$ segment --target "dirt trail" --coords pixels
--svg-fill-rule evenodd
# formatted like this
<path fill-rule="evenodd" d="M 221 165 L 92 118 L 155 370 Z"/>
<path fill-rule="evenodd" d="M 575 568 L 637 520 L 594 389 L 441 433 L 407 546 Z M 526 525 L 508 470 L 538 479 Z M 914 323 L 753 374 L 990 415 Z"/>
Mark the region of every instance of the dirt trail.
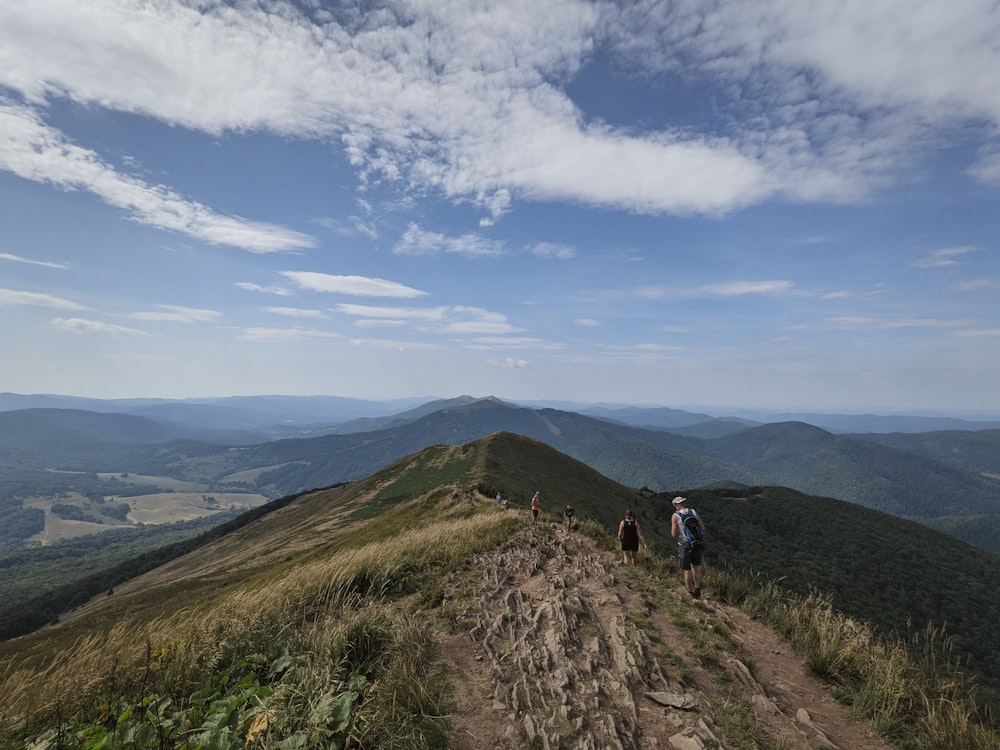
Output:
<path fill-rule="evenodd" d="M 802 662 L 775 634 L 736 609 L 712 600 L 710 591 L 700 600 L 681 599 L 680 574 L 674 583 L 684 626 L 723 630 L 734 647 L 716 652 L 716 667 L 710 672 L 692 655 L 692 643 L 670 615 L 648 608 L 637 594 L 621 583 L 618 559 L 581 535 L 557 527 L 526 530 L 504 549 L 477 559 L 471 568 L 448 581 L 443 609 L 462 627 L 440 635 L 443 658 L 454 666 L 459 687 L 452 745 L 456 750 L 525 749 L 626 750 L 728 748 L 726 722 L 719 712 L 744 711 L 771 745 L 782 750 L 891 750 L 889 746 L 851 718 L 848 708 L 834 701 L 823 684 L 807 672 Z"/>

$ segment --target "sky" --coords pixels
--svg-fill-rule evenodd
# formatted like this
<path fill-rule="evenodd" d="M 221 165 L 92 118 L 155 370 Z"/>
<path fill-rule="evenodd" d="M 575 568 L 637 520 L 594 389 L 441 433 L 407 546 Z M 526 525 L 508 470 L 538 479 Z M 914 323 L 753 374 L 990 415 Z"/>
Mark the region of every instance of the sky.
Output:
<path fill-rule="evenodd" d="M 0 391 L 110 398 L 191 398 L 256 394 L 329 395 L 373 399 L 471 396 L 678 407 L 1000 415 L 1000 6 L 993 0 L 635 0 L 630 2 L 431 0 L 349 2 L 253 0 L 0 0 Z"/>

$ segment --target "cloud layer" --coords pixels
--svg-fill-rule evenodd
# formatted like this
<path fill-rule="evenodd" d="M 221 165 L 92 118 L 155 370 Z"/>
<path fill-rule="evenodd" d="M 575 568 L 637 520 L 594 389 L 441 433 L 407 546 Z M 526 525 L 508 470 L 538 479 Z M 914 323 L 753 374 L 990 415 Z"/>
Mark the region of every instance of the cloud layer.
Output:
<path fill-rule="evenodd" d="M 947 139 L 926 124 L 982 128 L 984 140 L 980 162 L 969 164 L 970 174 L 995 182 L 1000 99 L 1000 14 L 993 3 L 963 0 L 952 3 L 864 0 L 825 6 L 782 0 L 599 3 L 576 0 L 501 3 L 385 2 L 367 12 L 311 10 L 276 1 L 256 4 L 51 0 L 45 3 L 9 3 L 0 8 L 0 84 L 22 99 L 3 102 L 0 168 L 71 189 L 87 189 L 140 221 L 260 253 L 312 246 L 309 235 L 225 215 L 116 170 L 91 149 L 71 142 L 45 121 L 45 103 L 57 98 L 146 116 L 206 133 L 259 131 L 340 143 L 364 181 L 390 181 L 411 192 L 431 191 L 480 206 L 487 224 L 505 214 L 516 200 L 563 200 L 650 214 L 724 214 L 765 200 L 858 201 L 906 167 L 919 165 L 922 150 L 948 147 Z M 666 121 L 645 130 L 608 125 L 576 105 L 564 88 L 595 55 L 633 66 L 640 75 L 729 81 L 730 97 L 699 130 Z M 427 242 L 403 242 L 400 252 L 420 250 Z"/>

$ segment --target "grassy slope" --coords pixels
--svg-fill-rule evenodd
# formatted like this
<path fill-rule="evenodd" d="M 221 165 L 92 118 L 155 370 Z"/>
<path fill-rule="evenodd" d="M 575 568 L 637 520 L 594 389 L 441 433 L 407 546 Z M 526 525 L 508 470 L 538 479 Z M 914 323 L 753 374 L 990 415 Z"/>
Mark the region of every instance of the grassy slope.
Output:
<path fill-rule="evenodd" d="M 430 448 L 364 480 L 343 487 L 307 493 L 219 539 L 86 604 L 54 627 L 0 646 L 0 675 L 6 676 L 10 706 L 31 698 L 30 690 L 56 690 L 61 702 L 88 691 L 73 681 L 88 680 L 96 690 L 106 669 L 145 662 L 148 677 L 152 655 L 162 648 L 193 651 L 195 672 L 182 677 L 195 680 L 207 663 L 228 665 L 232 650 L 274 647 L 273 625 L 305 627 L 316 617 L 315 601 L 345 601 L 379 591 L 419 592 L 433 602 L 435 571 L 457 563 L 476 550 L 495 547 L 512 517 L 481 501 L 500 491 L 521 507 L 535 490 L 542 490 L 544 512 L 554 515 L 567 502 L 573 502 L 580 516 L 611 532 L 625 507 L 635 508 L 650 541 L 669 556 L 672 543 L 664 537 L 670 498 L 626 489 L 541 443 L 509 434 L 497 434 L 469 446 Z M 880 567 L 869 563 L 891 561 L 897 566 L 875 602 L 879 608 L 896 613 L 900 593 L 926 581 L 927 572 L 940 563 L 941 537 L 921 527 L 849 505 L 775 489 L 741 499 L 690 492 L 691 502 L 703 512 L 713 533 L 711 565 L 723 560 L 763 572 L 775 562 L 787 573 L 798 571 L 795 583 L 818 585 L 831 570 L 848 579 Z M 946 615 L 959 615 L 959 626 L 999 621 L 991 599 L 1000 578 L 989 557 L 963 548 L 964 566 L 951 572 L 968 597 L 964 613 L 947 610 L 958 588 L 939 591 Z M 10 672 L 11 665 L 46 664 L 65 648 L 80 649 L 81 642 L 90 649 L 71 675 L 61 655 L 56 660 L 57 668 L 36 679 Z M 880 520 L 870 539 L 859 534 L 854 549 L 846 549 L 861 516 Z M 761 535 L 778 528 L 779 547 Z M 406 628 L 390 618 L 384 628 Z M 779 524 L 768 524 L 780 507 Z"/>
<path fill-rule="evenodd" d="M 828 592 L 838 609 L 890 631 L 903 632 L 929 623 L 946 624 L 959 651 L 989 683 L 1000 687 L 1000 657 L 990 645 L 1000 642 L 1000 603 L 992 594 L 1000 583 L 1000 560 L 912 523 L 846 503 L 778 489 L 768 489 L 736 499 L 737 491 L 695 491 L 686 493 L 705 518 L 712 536 L 708 564 L 758 572 L 766 578 L 783 578 L 783 585 L 799 593 Z M 306 556 L 355 542 L 357 522 L 379 517 L 379 523 L 409 523 L 386 513 L 433 487 L 475 485 L 486 498 L 500 491 L 515 505 L 525 507 L 533 491 L 541 490 L 543 512 L 556 519 L 566 503 L 574 505 L 579 516 L 613 532 L 625 509 L 634 508 L 652 547 L 665 556 L 673 555 L 674 543 L 669 535 L 672 492 L 658 496 L 625 488 L 540 442 L 500 432 L 474 444 L 457 447 L 438 446 L 402 460 L 367 479 L 343 487 L 309 493 L 206 546 L 115 589 L 114 597 L 101 597 L 64 618 L 66 628 L 89 628 L 91 623 L 114 621 L 122 611 L 142 611 L 153 617 L 176 610 L 176 594 L 182 591 L 186 606 L 209 606 L 221 590 L 287 569 Z"/>

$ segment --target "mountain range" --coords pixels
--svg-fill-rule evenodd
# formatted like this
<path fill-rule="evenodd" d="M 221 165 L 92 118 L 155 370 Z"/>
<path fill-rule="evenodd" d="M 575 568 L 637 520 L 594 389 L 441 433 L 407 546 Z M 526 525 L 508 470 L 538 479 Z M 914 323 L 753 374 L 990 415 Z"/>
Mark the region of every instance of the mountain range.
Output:
<path fill-rule="evenodd" d="M 501 430 L 471 442 L 427 446 L 353 482 L 285 497 L 255 509 L 125 579 L 83 595 L 48 626 L 0 645 L 0 738 L 15 742 L 49 736 L 98 737 L 105 728 L 137 735 L 136 722 L 149 722 L 161 745 L 182 725 L 192 741 L 210 736 L 218 747 L 246 746 L 263 731 L 307 747 L 341 746 L 315 732 L 357 731 L 364 747 L 541 747 L 590 738 L 602 746 L 642 747 L 643 736 L 669 747 L 697 734 L 702 746 L 776 747 L 777 735 L 735 741 L 733 731 L 792 732 L 779 746 L 797 749 L 824 746 L 883 748 L 862 733 L 844 734 L 846 717 L 810 728 L 795 704 L 778 694 L 789 673 L 771 674 L 780 645 L 758 650 L 757 663 L 745 651 L 757 639 L 726 605 L 744 580 L 768 581 L 803 598 L 820 593 L 851 619 L 826 631 L 835 658 L 824 668 L 846 701 L 849 679 L 835 664 L 848 659 L 867 622 L 887 636 L 948 627 L 949 654 L 979 679 L 984 702 L 993 703 L 999 686 L 1000 558 L 956 541 L 945 555 L 946 537 L 922 525 L 852 503 L 776 487 L 723 485 L 683 490 L 710 530 L 705 602 L 681 601 L 670 524 L 672 492 L 624 486 L 539 439 Z M 651 549 L 643 568 L 615 567 L 614 529 L 627 508 L 635 511 Z M 940 701 L 916 701 L 902 714 L 874 708 L 881 732 L 905 746 L 921 746 L 910 732 L 927 730 L 921 713 Z M 478 739 L 427 723 L 446 710 L 429 699 L 449 683 L 464 709 L 450 708 L 451 730 L 478 733 Z M 387 678 L 389 664 L 417 654 L 439 654 L 444 665 L 406 662 L 411 680 Z M 391 737 L 402 706 L 413 707 L 404 736 L 442 732 L 431 744 Z M 564 503 L 574 504 L 580 526 L 570 534 L 558 524 Z M 556 430 L 575 422 L 541 409 L 535 417 Z M 533 524 L 526 505 L 537 490 L 543 499 L 540 522 Z M 804 617 L 826 613 L 820 598 L 797 610 Z M 650 692 L 678 707 L 665 713 L 652 707 Z M 762 717 L 754 722 L 733 722 L 736 708 Z M 857 716 L 873 711 L 859 699 L 850 701 Z M 508 499 L 508 510 L 492 501 L 497 493 Z M 455 416 L 439 415 L 442 424 L 456 426 Z M 823 710 L 819 700 L 804 716 Z"/>
<path fill-rule="evenodd" d="M 919 433 L 836 433 L 799 421 L 756 424 L 672 410 L 599 409 L 596 416 L 549 408 L 531 408 L 492 398 L 459 398 L 424 403 L 405 411 L 320 424 L 320 409 L 299 429 L 302 436 L 254 442 L 222 440 L 220 433 L 200 422 L 183 427 L 138 415 L 53 408 L 0 411 L 0 462 L 16 463 L 21 471 L 62 470 L 141 473 L 199 482 L 210 488 L 253 491 L 274 498 L 365 477 L 399 459 L 434 444 L 461 445 L 500 431 L 524 435 L 544 442 L 626 486 L 665 492 L 675 489 L 721 485 L 774 485 L 843 500 L 922 522 L 991 551 L 1000 550 L 1000 429 L 950 430 Z M 621 419 L 670 425 L 640 428 Z M 259 415 L 275 404 L 267 400 Z"/>

